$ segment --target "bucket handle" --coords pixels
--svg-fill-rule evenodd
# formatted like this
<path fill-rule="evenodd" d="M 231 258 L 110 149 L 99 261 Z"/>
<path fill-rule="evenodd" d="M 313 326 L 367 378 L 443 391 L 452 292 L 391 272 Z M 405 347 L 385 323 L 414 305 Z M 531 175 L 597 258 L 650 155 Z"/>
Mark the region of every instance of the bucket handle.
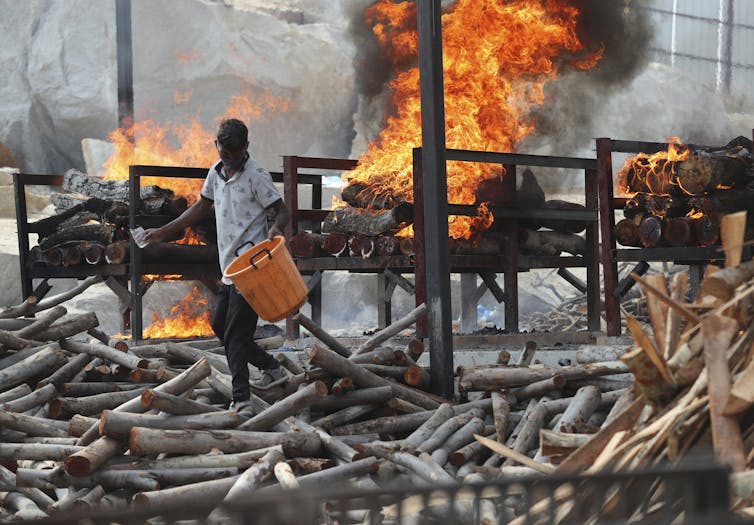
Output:
<path fill-rule="evenodd" d="M 254 259 L 258 256 L 264 252 L 266 252 L 267 255 L 270 260 L 272 257 L 270 250 L 266 248 L 262 248 L 250 257 L 249 262 L 252 267 L 254 267 L 255 270 L 258 269 L 254 262 Z"/>
<path fill-rule="evenodd" d="M 252 241 L 247 241 L 245 242 L 236 248 L 235 252 L 235 256 L 238 257 L 241 250 L 241 248 L 245 247 L 247 245 L 251 245 L 252 247 L 256 244 Z"/>

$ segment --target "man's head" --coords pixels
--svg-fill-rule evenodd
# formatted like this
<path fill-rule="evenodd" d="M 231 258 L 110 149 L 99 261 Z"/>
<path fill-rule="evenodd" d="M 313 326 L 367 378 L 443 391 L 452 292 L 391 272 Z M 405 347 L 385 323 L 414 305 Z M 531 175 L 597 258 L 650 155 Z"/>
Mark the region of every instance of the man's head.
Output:
<path fill-rule="evenodd" d="M 216 144 L 220 158 L 225 166 L 231 169 L 238 169 L 243 163 L 246 157 L 246 151 L 249 145 L 248 138 L 248 130 L 244 123 L 237 119 L 225 119 L 220 123 L 217 134 L 216 140 Z"/>

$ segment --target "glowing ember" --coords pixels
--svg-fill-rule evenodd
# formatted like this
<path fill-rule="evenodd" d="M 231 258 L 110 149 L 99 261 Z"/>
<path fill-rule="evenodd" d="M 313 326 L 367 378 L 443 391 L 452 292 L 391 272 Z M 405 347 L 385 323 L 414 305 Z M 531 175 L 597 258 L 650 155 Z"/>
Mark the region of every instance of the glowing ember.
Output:
<path fill-rule="evenodd" d="M 493 151 L 514 151 L 518 141 L 534 130 L 529 111 L 542 103 L 545 83 L 556 78 L 563 64 L 582 69 L 590 68 L 601 58 L 601 50 L 587 52 L 575 33 L 580 11 L 562 2 L 479 0 L 458 0 L 443 17 L 443 69 L 445 89 L 446 143 L 448 148 Z M 344 175 L 345 180 L 365 181 L 376 194 L 392 194 L 406 201 L 412 201 L 412 148 L 421 146 L 419 74 L 418 67 L 400 72 L 391 83 L 393 113 L 377 140 L 370 144 L 356 169 Z M 402 64 L 415 63 L 417 54 L 416 3 L 381 0 L 366 10 L 366 17 L 386 54 L 397 68 Z M 476 202 L 475 190 L 481 181 L 493 177 L 493 167 L 472 163 L 448 163 L 448 198 L 450 203 L 469 204 Z M 484 207 L 477 218 L 453 217 L 449 221 L 450 236 L 466 238 L 489 227 L 493 219 Z"/>
<path fill-rule="evenodd" d="M 682 144 L 679 137 L 670 137 L 665 140 L 669 143 L 666 151 L 661 151 L 651 155 L 642 153 L 627 159 L 618 173 L 617 184 L 620 191 L 630 195 L 637 192 L 643 192 L 661 195 L 668 195 L 672 186 L 680 186 L 675 175 L 675 167 L 677 162 L 687 159 L 690 153 L 689 148 Z"/>
<path fill-rule="evenodd" d="M 190 294 L 183 298 L 178 304 L 171 308 L 169 314 L 163 317 L 157 312 L 153 313 L 151 325 L 144 330 L 144 338 L 198 337 L 211 336 L 213 332 L 210 323 L 210 317 L 207 300 L 198 286 L 195 286 Z"/>

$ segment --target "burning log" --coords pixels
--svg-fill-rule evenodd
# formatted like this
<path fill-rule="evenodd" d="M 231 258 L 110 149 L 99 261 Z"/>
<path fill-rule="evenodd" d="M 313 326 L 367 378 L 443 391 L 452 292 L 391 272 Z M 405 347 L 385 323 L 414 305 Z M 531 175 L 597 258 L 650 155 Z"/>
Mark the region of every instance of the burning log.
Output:
<path fill-rule="evenodd" d="M 358 234 L 368 236 L 377 236 L 383 234 L 397 232 L 413 221 L 413 206 L 408 203 L 402 203 L 389 210 L 366 210 L 347 206 L 335 209 L 323 221 L 322 228 L 324 233 Z"/>
<path fill-rule="evenodd" d="M 746 165 L 741 158 L 737 158 L 722 156 L 692 156 L 687 159 L 679 162 L 676 171 L 676 179 L 679 186 L 688 194 L 697 195 L 712 191 L 721 187 L 731 187 L 749 182 L 751 178 Z"/>
<path fill-rule="evenodd" d="M 404 203 L 404 201 L 397 200 L 393 194 L 389 192 L 378 192 L 371 186 L 363 182 L 355 181 L 350 181 L 348 185 L 341 190 L 341 199 L 354 208 L 385 210 L 391 209 Z"/>
<path fill-rule="evenodd" d="M 113 264 L 122 264 L 128 262 L 130 257 L 129 246 L 129 241 L 117 241 L 107 245 L 105 249 L 105 258 L 108 263 Z"/>

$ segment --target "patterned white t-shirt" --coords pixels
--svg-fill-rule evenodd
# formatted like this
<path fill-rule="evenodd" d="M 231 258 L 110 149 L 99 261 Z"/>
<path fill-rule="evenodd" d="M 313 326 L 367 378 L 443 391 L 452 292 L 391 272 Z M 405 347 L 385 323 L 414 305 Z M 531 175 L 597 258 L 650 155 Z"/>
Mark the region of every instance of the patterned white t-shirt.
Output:
<path fill-rule="evenodd" d="M 237 257 L 236 250 L 240 253 L 251 246 L 266 239 L 268 234 L 267 219 L 265 209 L 282 198 L 272 180 L 271 175 L 250 156 L 240 170 L 227 180 L 222 162 L 218 161 L 209 171 L 201 190 L 201 196 L 214 202 L 216 218 L 216 224 L 220 265 L 223 271 Z M 226 284 L 232 284 L 231 280 L 223 276 L 222 281 Z"/>

